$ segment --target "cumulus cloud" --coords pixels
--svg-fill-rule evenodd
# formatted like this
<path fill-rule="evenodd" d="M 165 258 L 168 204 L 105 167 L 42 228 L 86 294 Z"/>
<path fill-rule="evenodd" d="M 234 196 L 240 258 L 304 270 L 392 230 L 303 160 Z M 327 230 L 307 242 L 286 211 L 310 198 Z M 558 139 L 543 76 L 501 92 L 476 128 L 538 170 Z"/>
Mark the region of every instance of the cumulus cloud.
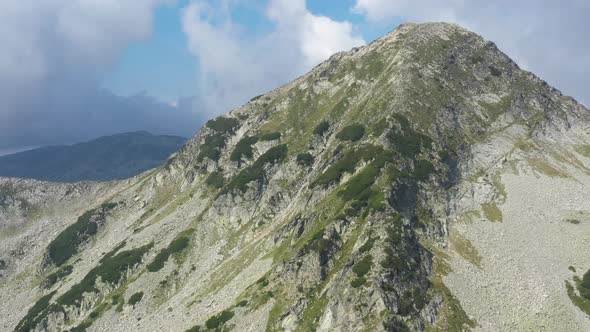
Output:
<path fill-rule="evenodd" d="M 168 4 L 170 0 L 43 0 L 22 0 L 18 1 L 0 1 L 0 89 L 0 148 L 9 148 L 70 142 L 122 131 L 144 129 L 160 132 L 189 134 L 197 128 L 198 122 L 188 130 L 186 123 L 196 122 L 195 115 L 184 108 L 175 108 L 142 95 L 129 98 L 117 96 L 100 88 L 100 75 L 106 70 L 129 43 L 147 38 L 151 35 L 154 10 L 161 5 Z"/>
<path fill-rule="evenodd" d="M 587 15 L 590 11 L 590 2 L 585 0 L 562 1 L 554 0 L 509 0 L 483 1 L 445 0 L 357 0 L 352 11 L 365 15 L 370 22 L 381 22 L 396 18 L 415 22 L 434 21 L 444 21 L 455 22 L 481 34 L 486 38 L 493 41 L 518 63 L 526 69 L 532 71 L 566 93 L 572 95 L 589 106 L 590 92 L 587 88 L 590 84 L 590 48 L 587 33 Z"/>
<path fill-rule="evenodd" d="M 191 52 L 199 59 L 201 77 L 199 92 L 205 109 L 215 113 L 226 111 L 239 105 L 255 95 L 265 92 L 302 74 L 334 53 L 365 44 L 364 40 L 353 31 L 352 25 L 348 22 L 339 22 L 327 17 L 315 15 L 308 10 L 305 0 L 270 0 L 266 10 L 266 17 L 273 25 L 273 29 L 264 35 L 253 36 L 231 19 L 231 3 L 224 2 L 216 4 L 206 1 L 194 1 L 184 10 L 183 25 Z"/>

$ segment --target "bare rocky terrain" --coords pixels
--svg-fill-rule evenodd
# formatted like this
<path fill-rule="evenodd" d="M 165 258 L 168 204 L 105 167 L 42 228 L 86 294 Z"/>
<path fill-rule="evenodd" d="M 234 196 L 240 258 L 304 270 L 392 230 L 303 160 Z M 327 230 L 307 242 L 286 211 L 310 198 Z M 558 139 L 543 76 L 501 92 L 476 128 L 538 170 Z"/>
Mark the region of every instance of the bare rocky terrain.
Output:
<path fill-rule="evenodd" d="M 583 276 L 589 268 L 590 186 L 590 111 L 532 74 L 522 70 L 492 43 L 454 24 L 405 24 L 370 45 L 335 55 L 300 78 L 211 121 L 161 167 L 121 182 L 64 184 L 0 178 L 0 330 L 13 331 L 544 331 L 584 331 L 590 329 L 590 299 L 585 297 Z"/>

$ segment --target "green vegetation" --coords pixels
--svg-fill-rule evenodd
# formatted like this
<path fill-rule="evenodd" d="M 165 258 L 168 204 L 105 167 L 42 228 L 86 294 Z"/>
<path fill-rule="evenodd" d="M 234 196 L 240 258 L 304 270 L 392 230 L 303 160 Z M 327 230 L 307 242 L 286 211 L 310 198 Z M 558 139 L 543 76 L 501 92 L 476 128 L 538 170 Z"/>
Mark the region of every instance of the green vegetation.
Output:
<path fill-rule="evenodd" d="M 433 172 L 434 172 L 434 168 L 433 164 L 429 161 L 428 160 L 420 159 L 415 162 L 414 169 L 414 178 L 415 178 L 420 181 L 428 179 L 429 175 Z"/>
<path fill-rule="evenodd" d="M 484 213 L 484 215 L 489 221 L 494 222 L 502 222 L 503 220 L 503 215 L 501 211 L 496 204 L 492 203 L 485 203 L 481 205 Z"/>
<path fill-rule="evenodd" d="M 489 66 L 490 74 L 493 76 L 497 77 L 501 76 L 502 73 L 501 72 L 499 69 L 493 66 Z"/>
<path fill-rule="evenodd" d="M 359 249 L 359 253 L 363 253 L 368 252 L 373 248 L 375 242 L 375 238 L 372 238 L 372 237 L 368 239 L 367 240 Z"/>
<path fill-rule="evenodd" d="M 218 171 L 214 171 L 208 176 L 206 180 L 206 184 L 216 189 L 222 188 L 223 187 L 225 183 L 225 179 L 222 174 L 222 173 Z"/>
<path fill-rule="evenodd" d="M 234 316 L 234 312 L 229 310 L 225 310 L 220 313 L 211 317 L 205 322 L 205 326 L 209 329 L 215 329 L 223 325 L 228 321 Z"/>
<path fill-rule="evenodd" d="M 42 297 L 30 308 L 25 316 L 20 320 L 15 329 L 16 332 L 21 332 L 32 331 L 38 323 L 40 323 L 43 317 L 42 313 L 47 310 L 51 298 L 55 295 L 56 291 L 54 291 Z"/>
<path fill-rule="evenodd" d="M 372 135 L 376 137 L 378 137 L 382 135 L 385 130 L 386 129 L 390 126 L 389 125 L 386 119 L 387 118 L 383 118 L 377 122 L 372 128 Z"/>
<path fill-rule="evenodd" d="M 582 280 L 579 284 L 578 290 L 583 297 L 590 300 L 590 270 L 588 270 L 583 276 Z"/>
<path fill-rule="evenodd" d="M 255 163 L 244 169 L 240 173 L 233 177 L 222 193 L 228 192 L 234 189 L 238 189 L 244 193 L 247 189 L 247 184 L 253 181 L 261 180 L 264 175 L 264 166 L 269 163 L 276 163 L 283 160 L 287 157 L 287 146 L 284 144 L 273 147 L 258 158 Z"/>
<path fill-rule="evenodd" d="M 366 278 L 362 277 L 358 277 L 354 279 L 350 283 L 353 288 L 357 288 L 360 287 L 366 283 Z"/>
<path fill-rule="evenodd" d="M 330 127 L 330 123 L 327 121 L 322 121 L 314 128 L 313 133 L 316 135 L 322 136 L 328 131 Z"/>
<path fill-rule="evenodd" d="M 132 306 L 135 306 L 135 304 L 139 303 L 143 297 L 144 293 L 140 291 L 140 292 L 133 293 L 128 300 L 128 304 Z"/>
<path fill-rule="evenodd" d="M 375 158 L 381 154 L 385 154 L 383 148 L 372 145 L 364 145 L 353 150 L 349 150 L 343 154 L 343 156 L 335 162 L 322 174 L 316 179 L 312 185 L 313 187 L 318 186 L 325 186 L 333 183 L 339 181 L 344 173 L 353 173 L 358 163 L 362 160 L 369 161 Z M 383 161 L 383 158 L 379 159 Z"/>
<path fill-rule="evenodd" d="M 48 289 L 52 287 L 56 283 L 72 273 L 73 269 L 74 268 L 70 265 L 66 265 L 59 268 L 54 272 L 48 275 L 42 283 L 41 286 L 44 288 Z"/>
<path fill-rule="evenodd" d="M 96 234 L 100 225 L 106 220 L 106 214 L 117 205 L 113 203 L 106 203 L 98 208 L 87 211 L 79 217 L 76 222 L 65 229 L 50 243 L 47 250 L 48 254 L 47 259 L 49 264 L 54 264 L 61 267 L 67 260 L 78 252 L 79 246 Z"/>
<path fill-rule="evenodd" d="M 91 269 L 85 277 L 77 284 L 57 299 L 57 303 L 62 306 L 75 305 L 81 301 L 83 293 L 96 291 L 95 284 L 99 277 L 105 283 L 109 283 L 113 285 L 119 284 L 125 276 L 127 271 L 136 265 L 140 263 L 144 255 L 152 246 L 151 243 L 140 247 L 119 253 L 111 257 L 104 259 L 101 264 Z"/>
<path fill-rule="evenodd" d="M 252 145 L 258 141 L 258 137 L 254 136 L 245 136 L 237 143 L 235 147 L 230 156 L 230 160 L 235 161 L 241 162 L 243 157 L 248 158 L 246 159 L 252 158 L 253 154 Z"/>
<path fill-rule="evenodd" d="M 567 218 L 569 219 L 565 219 L 565 221 L 571 224 L 576 224 L 574 225 L 580 224 L 580 220 L 579 219 Z"/>
<path fill-rule="evenodd" d="M 343 128 L 336 136 L 339 139 L 343 141 L 352 141 L 352 142 L 360 140 L 364 135 L 365 133 L 365 128 L 363 125 L 357 124 L 353 124 Z"/>
<path fill-rule="evenodd" d="M 366 255 L 368 256 L 365 256 L 352 267 L 353 272 L 357 275 L 358 278 L 364 277 L 370 270 L 373 264 L 371 255 Z"/>
<path fill-rule="evenodd" d="M 206 126 L 219 133 L 226 134 L 224 133 L 234 134 L 235 130 L 239 125 L 239 120 L 235 119 L 221 116 L 214 119 L 210 120 L 206 123 Z"/>
<path fill-rule="evenodd" d="M 185 232 L 170 243 L 168 247 L 164 248 L 159 252 L 151 263 L 147 265 L 147 270 L 151 272 L 156 272 L 162 269 L 164 265 L 171 255 L 176 254 L 181 252 L 189 246 L 190 240 L 190 234 L 192 233 L 192 229 L 188 232 Z"/>
<path fill-rule="evenodd" d="M 590 316 L 590 269 L 583 275 L 582 279 L 574 275 L 574 282 L 576 287 L 579 294 L 580 295 L 576 294 L 574 287 L 569 281 L 566 281 L 566 287 L 568 295 L 573 303 L 589 316 Z"/>
<path fill-rule="evenodd" d="M 218 161 L 221 154 L 220 150 L 224 148 L 226 143 L 226 137 L 222 134 L 213 134 L 206 137 L 204 143 L 200 147 L 200 152 L 197 158 L 198 161 L 202 161 L 206 158 L 214 161 Z"/>
<path fill-rule="evenodd" d="M 271 132 L 269 133 L 265 133 L 260 135 L 260 141 L 270 141 L 277 140 L 281 138 L 281 133 L 277 132 Z"/>
<path fill-rule="evenodd" d="M 296 158 L 297 163 L 300 165 L 304 166 L 308 166 L 312 165 L 314 161 L 314 157 L 309 153 L 305 152 L 307 153 L 299 153 Z"/>

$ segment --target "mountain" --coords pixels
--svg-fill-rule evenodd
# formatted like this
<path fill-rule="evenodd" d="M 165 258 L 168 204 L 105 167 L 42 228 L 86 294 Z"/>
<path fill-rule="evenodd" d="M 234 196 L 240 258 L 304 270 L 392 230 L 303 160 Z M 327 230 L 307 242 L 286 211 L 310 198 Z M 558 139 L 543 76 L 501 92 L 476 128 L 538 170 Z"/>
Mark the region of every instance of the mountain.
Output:
<path fill-rule="evenodd" d="M 101 137 L 91 141 L 71 145 L 49 146 L 0 157 L 0 176 L 9 177 L 26 178 L 50 181 L 72 182 L 83 181 L 105 181 L 128 178 L 160 165 L 186 142 L 185 138 L 174 136 L 161 136 L 142 131 L 138 131 Z"/>
<path fill-rule="evenodd" d="M 54 183 L 17 179 L 0 179 L 0 328 L 9 331 L 360 331 L 590 331 L 590 256 L 588 250 L 590 227 L 590 111 L 530 73 L 522 70 L 492 43 L 454 24 L 405 24 L 368 46 L 337 54 L 299 78 L 209 122 L 161 167 L 131 179 L 108 183 Z"/>

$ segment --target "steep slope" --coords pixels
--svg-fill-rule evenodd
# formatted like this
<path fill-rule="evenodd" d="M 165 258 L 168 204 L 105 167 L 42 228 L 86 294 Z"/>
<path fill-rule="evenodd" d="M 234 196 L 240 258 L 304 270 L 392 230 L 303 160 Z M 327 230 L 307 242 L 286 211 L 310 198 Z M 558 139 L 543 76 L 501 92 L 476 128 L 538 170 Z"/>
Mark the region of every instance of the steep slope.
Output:
<path fill-rule="evenodd" d="M 106 136 L 87 142 L 70 145 L 44 147 L 0 157 L 0 176 L 64 182 L 89 181 L 106 181 L 129 178 L 150 169 L 160 166 L 171 154 L 175 152 L 188 140 L 181 137 L 156 135 L 143 131 Z"/>
<path fill-rule="evenodd" d="M 567 330 L 590 329 L 582 273 L 590 268 L 587 252 L 590 209 L 586 196 L 590 183 L 590 112 L 533 75 L 521 70 L 491 43 L 453 24 L 405 24 L 368 46 L 335 55 L 304 76 L 210 122 L 161 168 L 130 180 L 109 184 L 61 185 L 3 179 L 2 230 L 0 257 L 4 262 L 0 287 L 0 326 L 6 330 L 171 331 L 235 330 L 240 331 L 356 331 Z M 64 195 L 35 196 L 30 191 L 47 192 L 59 185 Z M 58 209 L 59 215 L 48 213 L 56 201 L 72 207 Z M 5 232 L 17 218 L 26 228 Z"/>

